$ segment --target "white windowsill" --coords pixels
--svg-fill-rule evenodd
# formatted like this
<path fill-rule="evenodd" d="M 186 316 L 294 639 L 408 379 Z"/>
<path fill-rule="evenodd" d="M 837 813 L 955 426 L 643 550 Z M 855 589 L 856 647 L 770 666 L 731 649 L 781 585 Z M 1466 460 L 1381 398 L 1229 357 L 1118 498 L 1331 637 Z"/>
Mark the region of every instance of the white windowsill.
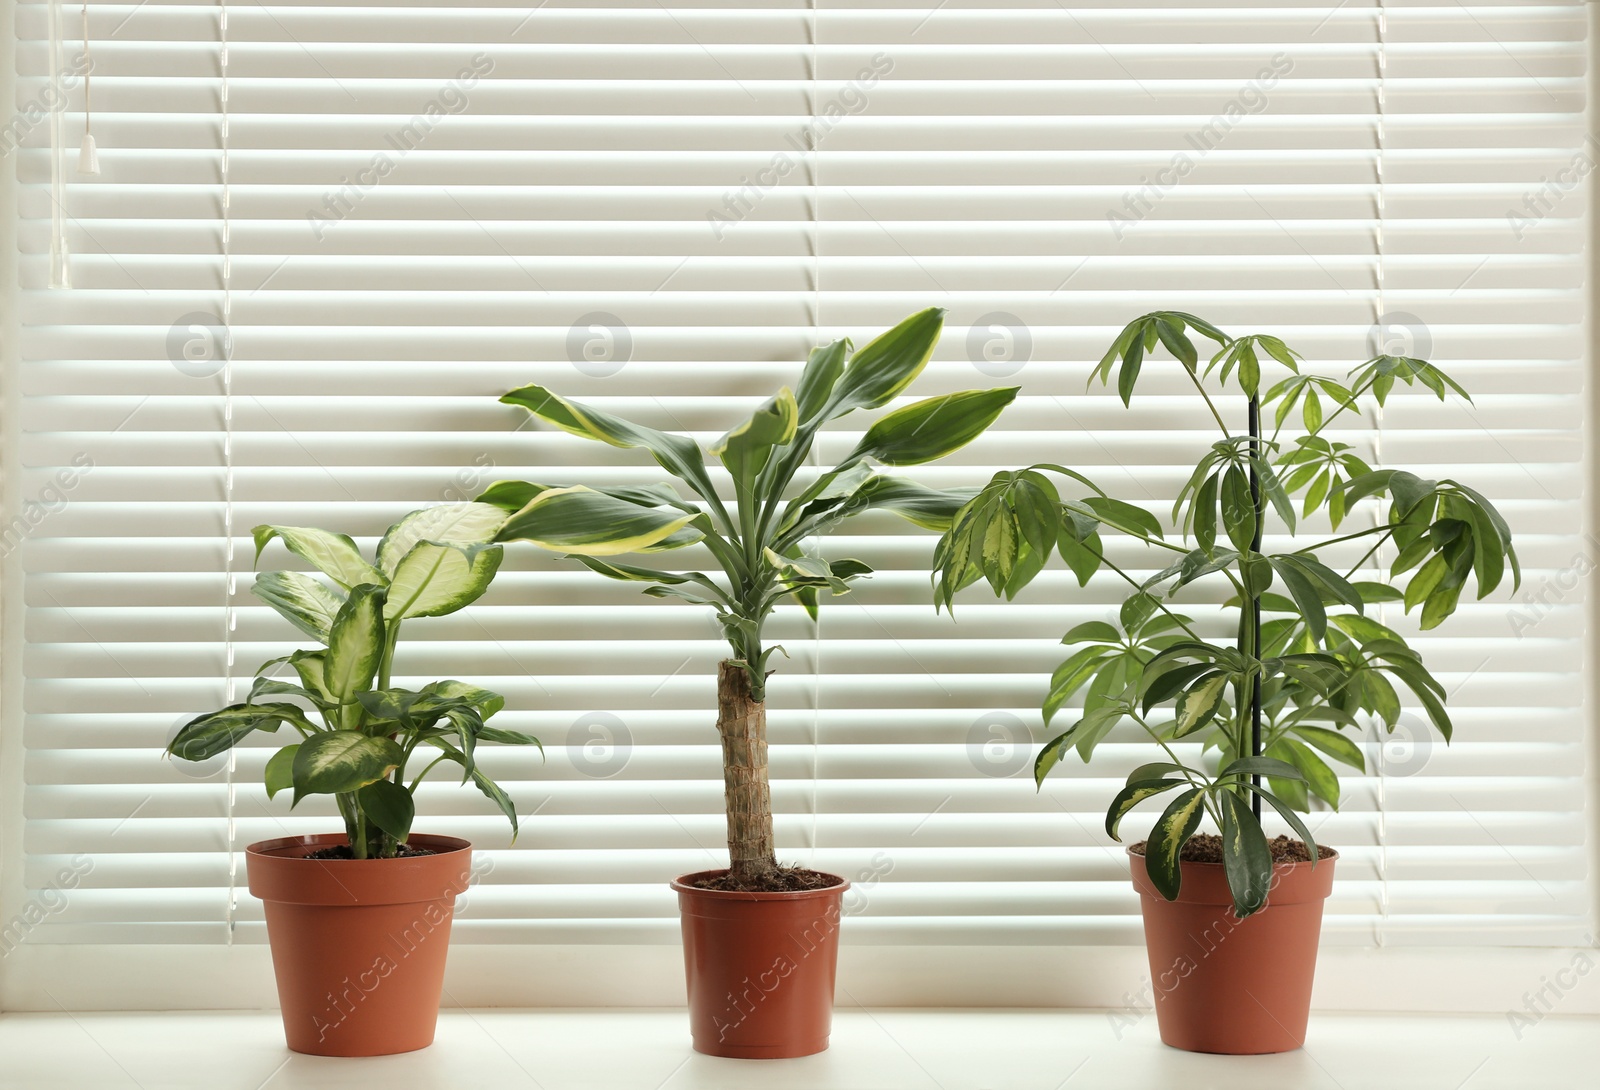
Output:
<path fill-rule="evenodd" d="M 329 1088 L 400 1090 L 723 1090 L 877 1090 L 1143 1090 L 1178 1086 L 1238 1090 L 1496 1090 L 1591 1085 L 1600 1018 L 1551 1015 L 1515 1034 L 1505 1015 L 1315 1015 L 1304 1051 L 1252 1058 L 1193 1055 L 1162 1047 L 1152 1015 L 1118 1035 L 1106 1012 L 840 1009 L 836 1014 L 832 1049 L 817 1056 L 791 1061 L 734 1061 L 701 1056 L 690 1051 L 683 1011 L 446 1010 L 433 1048 L 409 1055 L 359 1060 L 302 1057 L 284 1049 L 277 1012 L 11 1013 L 0 1017 L 0 1086 L 9 1090 L 120 1090 L 303 1090 Z"/>

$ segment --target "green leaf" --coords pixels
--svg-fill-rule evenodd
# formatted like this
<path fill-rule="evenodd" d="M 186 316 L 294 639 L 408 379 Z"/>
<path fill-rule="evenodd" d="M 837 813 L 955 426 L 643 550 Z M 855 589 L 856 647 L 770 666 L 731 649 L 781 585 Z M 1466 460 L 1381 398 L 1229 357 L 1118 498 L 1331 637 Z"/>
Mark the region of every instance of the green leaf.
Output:
<path fill-rule="evenodd" d="M 1208 556 L 1215 549 L 1219 479 L 1217 474 L 1208 475 L 1197 491 L 1190 509 L 1196 543 Z"/>
<path fill-rule="evenodd" d="M 1279 759 L 1286 760 L 1300 770 L 1312 793 L 1322 799 L 1337 811 L 1341 792 L 1337 776 L 1328 765 L 1307 746 L 1291 737 L 1282 737 L 1268 747 L 1268 752 Z"/>
<path fill-rule="evenodd" d="M 330 628 L 344 600 L 320 582 L 300 572 L 276 571 L 258 574 L 250 592 L 271 607 L 301 631 L 323 643 L 327 643 Z"/>
<path fill-rule="evenodd" d="M 1241 553 L 1253 549 L 1257 525 L 1257 513 L 1250 491 L 1246 474 L 1236 465 L 1230 465 L 1224 473 L 1220 492 L 1222 515 L 1226 531 L 1231 542 Z"/>
<path fill-rule="evenodd" d="M 275 732 L 285 719 L 300 715 L 300 709 L 292 705 L 278 703 L 257 705 L 245 703 L 233 705 L 196 717 L 181 728 L 167 747 L 167 753 L 184 760 L 199 762 L 228 750 L 253 731 Z"/>
<path fill-rule="evenodd" d="M 1265 907 L 1272 884 L 1272 860 L 1264 832 L 1248 805 L 1230 790 L 1218 793 L 1222 814 L 1222 831 L 1223 862 L 1230 889 L 1233 894 L 1236 916 L 1242 920 Z"/>
<path fill-rule="evenodd" d="M 408 618 L 442 616 L 460 609 L 481 597 L 498 571 L 503 555 L 503 545 L 466 545 L 441 544 L 430 541 L 420 541 L 414 545 L 396 567 L 383 609 L 385 621 L 392 622 Z"/>
<path fill-rule="evenodd" d="M 705 500 L 715 502 L 716 493 L 705 468 L 703 452 L 695 441 L 687 437 L 655 430 L 562 398 L 537 385 L 530 385 L 505 394 L 500 400 L 504 403 L 521 406 L 540 418 L 572 434 L 624 448 L 642 448 L 648 451 L 663 468 L 686 482 Z M 509 535 L 501 534 L 502 541 Z"/>
<path fill-rule="evenodd" d="M 1131 632 L 1137 631 L 1156 611 L 1158 607 L 1157 598 L 1145 591 L 1140 591 L 1124 600 L 1119 610 L 1119 619 L 1124 631 Z"/>
<path fill-rule="evenodd" d="M 353 792 L 386 776 L 404 760 L 403 752 L 393 740 L 382 736 L 370 736 L 348 730 L 334 730 L 316 734 L 301 743 L 293 763 L 293 780 L 298 794 Z"/>
<path fill-rule="evenodd" d="M 509 821 L 513 830 L 513 843 L 518 832 L 518 820 L 514 803 L 509 796 L 497 783 L 477 769 L 472 767 L 469 777 L 482 793 L 491 800 Z M 461 752 L 443 738 L 428 738 L 428 742 L 443 751 L 446 757 L 465 768 L 468 761 Z"/>
<path fill-rule="evenodd" d="M 1121 842 L 1117 830 L 1123 817 L 1137 805 L 1147 799 L 1176 787 L 1185 786 L 1186 780 L 1146 779 L 1130 783 L 1116 795 L 1107 812 L 1105 826 L 1108 835 L 1114 840 Z"/>
<path fill-rule="evenodd" d="M 1158 820 L 1147 841 L 1145 858 L 1147 874 L 1159 893 L 1167 900 L 1175 900 L 1181 891 L 1180 854 L 1184 845 L 1193 835 L 1204 812 L 1204 792 L 1198 787 L 1185 791 L 1172 801 Z"/>
<path fill-rule="evenodd" d="M 357 693 L 370 688 L 378 670 L 385 644 L 385 629 L 382 614 L 385 593 L 381 586 L 362 585 L 353 589 L 334 621 L 324 662 L 323 686 L 332 703 L 342 705 L 353 705 Z"/>
<path fill-rule="evenodd" d="M 1131 404 L 1131 397 L 1141 370 L 1145 348 L 1142 338 L 1135 338 L 1123 356 L 1123 364 L 1118 374 L 1118 392 L 1126 407 Z"/>
<path fill-rule="evenodd" d="M 698 516 L 641 507 L 582 486 L 543 491 L 509 519 L 500 534 L 501 540 L 526 540 L 553 551 L 593 556 L 606 556 L 634 552 L 662 542 L 688 527 Z M 681 543 L 689 544 L 695 537 Z"/>
<path fill-rule="evenodd" d="M 1365 757 L 1360 746 L 1352 740 L 1339 732 L 1325 728 L 1297 724 L 1291 729 L 1298 738 L 1326 754 L 1361 771 L 1365 772 Z M 1382 677 L 1374 672 L 1369 672 L 1367 677 Z"/>
<path fill-rule="evenodd" d="M 851 357 L 818 416 L 822 419 L 834 419 L 857 409 L 872 409 L 885 405 L 905 389 L 924 369 L 940 337 L 945 310 L 935 307 L 913 314 L 860 349 Z"/>
<path fill-rule="evenodd" d="M 299 746 L 298 742 L 278 750 L 269 760 L 266 766 L 264 776 L 265 785 L 269 799 L 275 796 L 279 791 L 291 788 L 293 784 L 292 768 Z"/>
<path fill-rule="evenodd" d="M 357 804 L 370 822 L 386 833 L 402 842 L 408 837 L 415 814 L 414 800 L 410 791 L 402 785 L 386 778 L 377 780 L 359 789 L 357 793 Z"/>
<path fill-rule="evenodd" d="M 1154 325 L 1160 342 L 1191 374 L 1195 371 L 1198 361 L 1198 355 L 1194 345 L 1184 332 L 1182 326 L 1167 319 L 1158 317 L 1154 319 Z"/>
<path fill-rule="evenodd" d="M 812 348 L 798 384 L 796 396 L 799 420 L 804 424 L 816 417 L 826 403 L 842 373 L 851 344 L 848 339 L 839 339 L 826 346 Z"/>
<path fill-rule="evenodd" d="M 757 477 L 767 465 L 775 448 L 791 441 L 796 433 L 799 416 L 798 407 L 793 393 L 786 387 L 757 409 L 749 420 L 724 435 L 711 449 L 711 453 L 718 456 L 735 481 L 742 502 L 750 502 Z"/>
<path fill-rule="evenodd" d="M 1140 533 L 1153 538 L 1160 538 L 1164 535 L 1159 520 L 1148 511 L 1128 503 L 1106 496 L 1089 496 L 1082 501 L 1100 520 L 1118 529 Z"/>
<path fill-rule="evenodd" d="M 308 561 L 346 590 L 365 583 L 382 585 L 386 581 L 382 574 L 364 560 L 350 537 L 314 528 L 265 525 L 257 525 L 253 530 L 258 564 L 263 548 L 275 538 L 279 538 L 290 551 Z"/>
<path fill-rule="evenodd" d="M 1304 779 L 1301 772 L 1291 764 L 1285 761 L 1263 756 L 1248 756 L 1235 759 L 1224 766 L 1219 773 L 1219 778 L 1234 775 L 1247 778 L 1254 775 L 1265 775 L 1292 780 Z"/>
<path fill-rule="evenodd" d="M 1123 636 L 1114 626 L 1102 621 L 1088 621 L 1075 626 L 1064 636 L 1061 642 L 1067 644 L 1085 641 L 1116 644 L 1121 642 Z"/>
<path fill-rule="evenodd" d="M 1015 398 L 1018 387 L 984 390 L 970 390 L 925 399 L 889 413 L 874 423 L 844 462 L 870 457 L 883 464 L 901 466 L 923 464 L 943 457 L 963 447 L 985 432 Z"/>
<path fill-rule="evenodd" d="M 1098 570 L 1103 561 L 1101 540 L 1098 533 L 1092 532 L 1080 541 L 1065 522 L 1057 540 L 1058 552 L 1078 581 L 1080 587 L 1085 586 L 1094 573 Z"/>
<path fill-rule="evenodd" d="M 1280 556 L 1273 556 L 1268 559 L 1295 601 L 1313 639 L 1320 642 L 1326 629 L 1327 619 L 1320 592 L 1300 567 Z"/>
<path fill-rule="evenodd" d="M 1311 859 L 1313 869 L 1319 860 L 1320 852 L 1310 830 L 1292 807 L 1276 796 L 1263 789 L 1252 787 L 1253 791 L 1272 806 L 1301 839 L 1308 849 Z"/>

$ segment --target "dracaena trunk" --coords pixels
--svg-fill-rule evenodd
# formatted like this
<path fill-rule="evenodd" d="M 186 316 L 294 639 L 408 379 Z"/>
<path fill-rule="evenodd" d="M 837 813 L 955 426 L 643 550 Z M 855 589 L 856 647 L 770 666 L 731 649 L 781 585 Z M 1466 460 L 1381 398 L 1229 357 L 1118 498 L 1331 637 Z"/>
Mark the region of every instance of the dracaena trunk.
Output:
<path fill-rule="evenodd" d="M 718 728 L 722 744 L 731 881 L 741 886 L 759 886 L 769 882 L 776 872 L 767 746 L 765 704 L 752 698 L 748 674 L 743 664 L 727 661 L 719 663 L 718 688 Z"/>

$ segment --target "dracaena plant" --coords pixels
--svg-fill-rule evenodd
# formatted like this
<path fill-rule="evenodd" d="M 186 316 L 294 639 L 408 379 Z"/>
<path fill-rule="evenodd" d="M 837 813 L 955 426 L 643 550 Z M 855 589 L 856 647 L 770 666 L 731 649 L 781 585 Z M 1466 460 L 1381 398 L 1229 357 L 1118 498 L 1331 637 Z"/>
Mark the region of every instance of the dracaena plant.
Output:
<path fill-rule="evenodd" d="M 269 571 L 257 577 L 251 592 L 320 645 L 263 663 L 246 700 L 200 716 L 182 727 L 168 748 L 172 756 L 198 762 L 226 751 L 256 731 L 275 733 L 285 723 L 299 736 L 272 756 L 264 771 L 268 796 L 292 789 L 294 806 L 309 794 L 333 794 L 343 820 L 353 858 L 392 858 L 409 835 L 415 812 L 414 795 L 422 779 L 444 761 L 456 767 L 518 828 L 511 798 L 476 764 L 475 751 L 480 742 L 539 745 L 533 736 L 488 725 L 488 720 L 505 706 L 503 696 L 457 680 L 438 680 L 415 690 L 390 686 L 403 621 L 452 613 L 477 600 L 487 589 L 501 562 L 503 546 L 491 543 L 505 522 L 505 511 L 488 504 L 439 505 L 412 513 L 386 531 L 370 564 L 347 535 L 314 528 L 267 525 L 255 527 L 256 557 L 275 538 L 327 577 L 327 583 L 299 571 Z M 299 678 L 299 685 L 268 674 L 287 663 Z"/>
<path fill-rule="evenodd" d="M 717 727 L 722 741 L 730 860 L 729 882 L 742 889 L 773 888 L 778 878 L 768 777 L 765 697 L 770 658 L 777 647 L 763 644 L 764 625 L 780 602 L 797 601 L 814 619 L 821 591 L 839 595 L 872 569 L 857 559 L 825 559 L 817 549 L 818 538 L 850 516 L 873 509 L 890 511 L 928 529 L 941 530 L 973 492 L 937 490 L 873 470 L 872 465 L 905 466 L 931 462 L 959 449 L 983 433 L 1015 395 L 1015 388 L 966 391 L 919 400 L 878 418 L 842 460 L 804 485 L 795 484 L 823 426 L 857 410 L 882 408 L 907 389 L 929 360 L 942 328 L 943 310 L 931 309 L 914 314 L 857 351 L 843 338 L 811 352 L 794 391 L 784 388 L 709 448 L 725 470 L 728 496 L 719 490 L 697 440 L 637 425 L 530 384 L 501 398 L 568 432 L 619 447 L 642 448 L 690 494 L 669 483 L 619 488 L 558 487 L 500 481 L 478 499 L 504 508 L 510 516 L 498 540 L 525 540 L 576 559 L 604 577 L 645 583 L 644 594 L 712 607 L 733 653 L 719 665 Z M 649 554 L 697 545 L 709 571 L 680 570 L 613 559 L 627 553 Z"/>
<path fill-rule="evenodd" d="M 956 590 L 981 579 L 1010 599 L 1057 553 L 1084 586 L 1102 568 L 1130 588 L 1116 623 L 1094 620 L 1072 628 L 1062 642 L 1076 649 L 1054 672 L 1042 714 L 1049 725 L 1080 691 L 1083 701 L 1070 727 L 1043 746 L 1034 766 L 1038 784 L 1074 749 L 1086 763 L 1109 732 L 1123 724 L 1147 737 L 1158 759 L 1135 768 L 1108 808 L 1105 827 L 1114 840 L 1122 817 L 1148 798 L 1167 802 L 1146 844 L 1145 865 L 1155 887 L 1170 900 L 1179 895 L 1181 850 L 1207 816 L 1221 835 L 1226 875 L 1241 919 L 1265 905 L 1273 862 L 1260 819 L 1263 801 L 1318 855 L 1312 834 L 1301 817 L 1316 799 L 1337 808 L 1341 786 L 1330 760 L 1365 771 L 1363 751 L 1354 738 L 1371 720 L 1392 732 L 1402 711 L 1398 687 L 1408 690 L 1447 742 L 1452 732 L 1444 689 L 1401 635 L 1369 614 L 1368 606 L 1392 601 L 1420 611 L 1420 628 L 1433 629 L 1452 613 L 1470 580 L 1481 599 L 1500 584 L 1509 565 L 1515 585 L 1521 579 L 1508 525 L 1486 498 L 1454 479 L 1428 480 L 1400 469 L 1372 469 L 1349 445 L 1330 438 L 1329 427 L 1369 399 L 1382 405 L 1398 382 L 1467 397 L 1457 384 L 1425 360 L 1382 354 L 1337 379 L 1303 372 L 1298 354 L 1270 334 L 1231 336 L 1200 317 L 1158 311 L 1127 324 L 1093 372 L 1106 383 L 1115 369 L 1120 397 L 1129 405 L 1147 355 L 1165 349 L 1197 391 L 1222 435 L 1206 449 L 1171 510 L 1172 542 L 1154 514 L 1109 496 L 1078 471 L 1048 463 L 998 474 L 956 517 L 935 551 L 935 606 L 951 607 Z M 1101 535 L 1110 530 L 1167 555 L 1140 579 L 1109 559 Z M 1205 381 L 1214 374 L 1219 399 L 1233 387 L 1242 395 L 1245 429 L 1234 432 Z M 1333 534 L 1313 543 L 1294 537 L 1298 520 L 1324 513 Z M 1365 502 L 1384 504 L 1373 525 L 1339 534 L 1348 515 Z M 1393 550 L 1387 581 L 1356 578 L 1385 545 Z M 1190 331 L 1219 346 L 1204 367 Z M 1270 435 L 1260 427 L 1263 406 L 1276 406 Z M 1263 366 L 1287 373 L 1264 387 Z"/>

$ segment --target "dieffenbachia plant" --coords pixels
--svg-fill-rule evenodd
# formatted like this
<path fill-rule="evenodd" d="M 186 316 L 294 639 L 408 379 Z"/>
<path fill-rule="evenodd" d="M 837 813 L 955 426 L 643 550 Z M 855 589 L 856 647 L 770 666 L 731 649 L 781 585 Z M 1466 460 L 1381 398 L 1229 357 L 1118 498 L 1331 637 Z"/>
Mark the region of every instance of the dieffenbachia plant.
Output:
<path fill-rule="evenodd" d="M 1420 611 L 1420 628 L 1433 629 L 1453 612 L 1470 578 L 1480 599 L 1500 584 L 1507 568 L 1521 581 L 1507 522 L 1481 494 L 1453 479 L 1429 480 L 1399 469 L 1371 469 L 1348 444 L 1331 439 L 1328 427 L 1368 397 L 1382 405 L 1397 381 L 1467 397 L 1457 384 L 1423 359 L 1385 355 L 1370 359 L 1342 380 L 1301 372 L 1299 355 L 1266 333 L 1235 337 L 1190 314 L 1158 311 L 1127 324 L 1093 372 L 1105 383 L 1116 369 L 1119 395 L 1129 405 L 1146 355 L 1162 347 L 1178 361 L 1220 431 L 1179 493 L 1170 518 L 1184 544 L 1168 541 L 1155 515 L 1109 496 L 1078 471 L 1048 463 L 999 474 L 957 515 L 935 552 L 935 606 L 951 607 L 956 590 L 983 578 L 997 595 L 1013 597 L 1056 552 L 1084 586 L 1102 568 L 1130 586 L 1117 623 L 1090 621 L 1072 628 L 1062 642 L 1077 649 L 1055 670 L 1042 712 L 1048 725 L 1079 691 L 1085 692 L 1075 723 L 1044 746 L 1034 765 L 1038 784 L 1074 748 L 1086 763 L 1109 731 L 1124 723 L 1148 737 L 1163 759 L 1135 768 L 1107 810 L 1106 831 L 1115 840 L 1122 817 L 1146 799 L 1171 797 L 1148 839 L 1144 862 L 1154 886 L 1170 900 L 1180 892 L 1180 852 L 1207 815 L 1220 832 L 1227 876 L 1240 918 L 1264 907 L 1271 881 L 1272 861 L 1260 820 L 1263 799 L 1317 856 L 1312 834 L 1301 818 L 1314 797 L 1337 808 L 1341 785 L 1328 759 L 1365 771 L 1363 750 L 1352 737 L 1367 715 L 1392 732 L 1402 711 L 1396 683 L 1410 693 L 1448 742 L 1452 732 L 1443 688 L 1400 634 L 1367 614 L 1369 604 L 1394 601 Z M 1140 580 L 1107 558 L 1101 534 L 1108 529 L 1170 555 L 1171 564 Z M 1203 381 L 1215 371 L 1222 390 L 1233 380 L 1246 399 L 1248 427 L 1242 435 L 1231 430 Z M 1304 546 L 1283 536 L 1263 545 L 1270 521 L 1293 536 L 1299 519 L 1325 513 L 1334 536 Z M 1388 500 L 1374 526 L 1342 534 L 1336 532 L 1358 503 Z M 1222 618 L 1203 624 L 1181 611 L 1181 598 L 1212 603 L 1225 595 Z M 1386 544 L 1394 550 L 1387 581 L 1357 580 L 1358 574 Z M 1220 346 L 1204 369 L 1189 330 Z M 1263 390 L 1262 366 L 1280 366 L 1288 375 Z M 1291 443 L 1280 437 L 1297 405 L 1302 427 Z M 1261 434 L 1261 406 L 1276 403 L 1273 432 Z M 1333 567 L 1338 546 L 1358 559 Z M 1070 481 L 1073 498 L 1064 497 L 1052 478 Z"/>
<path fill-rule="evenodd" d="M 573 435 L 644 451 L 691 492 L 688 498 L 670 483 L 603 489 L 500 481 L 478 498 L 510 514 L 498 540 L 525 540 L 574 558 L 605 577 L 646 583 L 644 594 L 712 607 L 733 654 L 718 667 L 718 724 L 723 750 L 731 882 L 748 890 L 770 885 L 777 874 L 767 762 L 765 688 L 772 647 L 762 645 L 764 623 L 779 603 L 793 599 L 815 618 L 820 591 L 841 594 L 872 569 L 857 559 L 824 559 L 816 550 L 817 539 L 848 517 L 873 509 L 891 511 L 927 529 L 943 530 L 973 491 L 940 491 L 874 471 L 871 465 L 904 466 L 933 462 L 981 435 L 1015 396 L 1015 388 L 966 391 L 919 400 L 878 418 L 843 459 L 804 486 L 792 488 L 823 426 L 854 411 L 882 408 L 903 392 L 926 366 L 942 330 L 943 310 L 917 312 L 852 354 L 848 339 L 812 350 L 794 391 L 784 388 L 709 448 L 726 471 L 728 497 L 718 488 L 696 439 L 643 427 L 530 384 L 500 398 Z M 696 544 L 712 572 L 673 570 L 613 559 L 628 552 L 648 554 Z"/>
<path fill-rule="evenodd" d="M 228 750 L 255 731 L 275 732 L 286 723 L 300 736 L 271 757 L 264 772 L 268 796 L 292 789 L 294 806 L 308 794 L 333 794 L 343 818 L 351 852 L 356 859 L 393 857 L 409 835 L 415 812 L 414 795 L 421 780 L 443 761 L 456 765 L 506 815 L 516 833 L 517 815 L 511 799 L 475 762 L 479 742 L 539 745 L 533 736 L 487 724 L 504 705 L 503 696 L 458 680 L 435 681 L 416 690 L 391 687 L 391 674 L 403 621 L 452 613 L 475 601 L 485 592 L 499 567 L 504 547 L 492 542 L 506 522 L 506 512 L 492 505 L 468 503 L 431 507 L 409 514 L 385 533 L 370 564 L 349 536 L 315 528 L 264 525 L 254 528 L 257 556 L 275 538 L 329 579 L 328 583 L 294 570 L 259 574 L 251 592 L 321 645 L 263 663 L 246 700 L 198 717 L 181 728 L 167 750 L 177 758 L 200 762 Z M 285 663 L 297 673 L 300 685 L 267 675 Z M 420 747 L 429 761 L 407 782 L 408 770 Z"/>

